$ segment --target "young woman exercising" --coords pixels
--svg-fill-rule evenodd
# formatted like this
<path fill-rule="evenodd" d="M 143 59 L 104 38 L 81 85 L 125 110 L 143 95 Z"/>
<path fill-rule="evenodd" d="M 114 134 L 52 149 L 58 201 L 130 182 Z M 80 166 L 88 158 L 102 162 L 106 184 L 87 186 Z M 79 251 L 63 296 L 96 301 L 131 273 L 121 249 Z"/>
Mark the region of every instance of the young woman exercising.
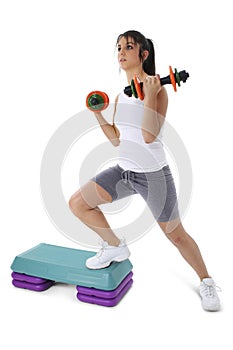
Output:
<path fill-rule="evenodd" d="M 117 42 L 119 67 L 125 71 L 129 84 L 135 75 L 143 84 L 144 101 L 128 97 L 121 91 L 116 100 L 113 124 L 109 124 L 104 118 L 101 112 L 94 112 L 96 118 L 104 133 L 114 146 L 119 147 L 119 160 L 117 165 L 99 173 L 73 195 L 69 202 L 70 208 L 76 217 L 97 233 L 103 240 L 103 247 L 96 255 L 86 261 L 86 266 L 90 269 L 100 269 L 108 266 L 113 261 L 123 261 L 129 257 L 130 253 L 125 241 L 118 238 L 112 230 L 98 205 L 111 202 L 137 193 L 141 195 L 149 207 L 155 219 L 166 236 L 178 249 L 181 254 L 196 272 L 200 279 L 200 293 L 202 300 L 202 305 L 205 310 L 216 311 L 220 309 L 220 303 L 215 284 L 208 272 L 198 247 L 195 242 L 185 230 L 181 222 L 178 208 L 176 190 L 171 171 L 167 162 L 162 142 L 159 137 L 165 119 L 168 103 L 168 98 L 165 88 L 161 86 L 159 77 L 155 73 L 155 59 L 153 43 L 138 31 L 129 31 L 119 35 Z"/>

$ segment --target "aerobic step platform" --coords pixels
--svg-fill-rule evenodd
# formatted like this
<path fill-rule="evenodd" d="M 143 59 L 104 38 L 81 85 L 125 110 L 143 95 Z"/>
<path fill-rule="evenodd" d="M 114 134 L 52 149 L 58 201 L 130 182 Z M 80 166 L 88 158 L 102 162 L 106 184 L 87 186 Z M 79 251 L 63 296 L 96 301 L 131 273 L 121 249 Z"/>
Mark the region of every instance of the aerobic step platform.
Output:
<path fill-rule="evenodd" d="M 132 285 L 134 280 L 132 278 L 133 274 L 132 269 L 133 267 L 129 259 L 120 263 L 114 262 L 107 268 L 98 270 L 91 270 L 85 267 L 85 263 L 86 259 L 96 254 L 95 252 L 62 247 L 43 243 L 42 243 L 15 257 L 11 267 L 13 271 L 12 276 L 12 282 L 15 287 L 23 288 L 35 291 L 43 291 L 51 287 L 54 283 L 59 282 L 77 285 L 77 298 L 81 301 L 106 306 L 116 306 Z"/>

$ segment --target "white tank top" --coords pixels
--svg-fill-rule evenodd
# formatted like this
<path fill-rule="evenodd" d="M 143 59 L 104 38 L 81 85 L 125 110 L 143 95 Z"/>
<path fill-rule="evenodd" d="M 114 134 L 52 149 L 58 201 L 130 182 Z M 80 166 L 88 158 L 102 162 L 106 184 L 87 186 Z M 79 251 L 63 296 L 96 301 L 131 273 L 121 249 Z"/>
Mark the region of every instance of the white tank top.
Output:
<path fill-rule="evenodd" d="M 116 109 L 115 120 L 116 125 L 120 132 L 119 159 L 118 164 L 125 170 L 129 170 L 137 172 L 147 172 L 158 171 L 167 165 L 166 157 L 163 145 L 161 141 L 162 133 L 162 128 L 159 134 L 155 141 L 149 144 L 146 144 L 143 138 L 141 129 L 144 110 L 144 102 L 133 97 L 128 97 L 122 91 L 119 95 Z"/>

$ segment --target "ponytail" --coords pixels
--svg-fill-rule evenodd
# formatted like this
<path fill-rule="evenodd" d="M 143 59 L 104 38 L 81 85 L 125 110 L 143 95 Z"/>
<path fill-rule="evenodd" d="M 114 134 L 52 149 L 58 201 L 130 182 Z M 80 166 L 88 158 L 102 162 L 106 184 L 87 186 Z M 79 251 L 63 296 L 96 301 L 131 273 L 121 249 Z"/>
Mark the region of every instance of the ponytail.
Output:
<path fill-rule="evenodd" d="M 149 54 L 146 60 L 144 61 L 142 66 L 144 71 L 149 75 L 155 75 L 156 70 L 155 63 L 155 54 L 154 47 L 153 43 L 151 39 L 147 39 L 147 43 Z"/>

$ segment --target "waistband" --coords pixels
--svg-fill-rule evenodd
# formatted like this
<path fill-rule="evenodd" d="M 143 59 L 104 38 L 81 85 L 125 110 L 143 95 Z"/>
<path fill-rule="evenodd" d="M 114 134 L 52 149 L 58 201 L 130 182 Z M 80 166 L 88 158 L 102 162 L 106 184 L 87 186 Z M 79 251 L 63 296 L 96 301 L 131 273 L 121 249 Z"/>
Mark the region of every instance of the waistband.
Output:
<path fill-rule="evenodd" d="M 165 175 L 171 174 L 170 168 L 169 165 L 164 166 L 163 168 L 157 171 L 153 172 L 135 172 L 131 170 L 125 170 L 118 165 L 117 166 L 118 168 L 121 173 L 121 177 L 123 181 L 127 182 L 131 180 L 133 180 L 138 176 L 144 176 L 146 177 L 151 175 L 149 174 L 157 173 L 159 176 L 162 172 L 164 176 Z"/>
<path fill-rule="evenodd" d="M 121 177 L 123 181 L 127 182 L 131 180 L 134 180 L 135 178 L 135 172 L 128 170 L 123 170 L 123 172 L 121 172 Z"/>

